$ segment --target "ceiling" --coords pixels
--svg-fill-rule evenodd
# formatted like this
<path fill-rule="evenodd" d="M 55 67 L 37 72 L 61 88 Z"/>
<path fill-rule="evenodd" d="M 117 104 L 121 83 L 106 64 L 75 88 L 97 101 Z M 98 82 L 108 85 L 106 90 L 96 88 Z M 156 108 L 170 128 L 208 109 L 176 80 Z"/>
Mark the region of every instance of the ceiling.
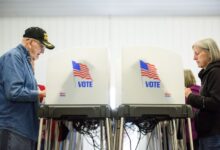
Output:
<path fill-rule="evenodd" d="M 220 16 L 220 0 L 0 0 L 0 17 L 31 16 Z"/>

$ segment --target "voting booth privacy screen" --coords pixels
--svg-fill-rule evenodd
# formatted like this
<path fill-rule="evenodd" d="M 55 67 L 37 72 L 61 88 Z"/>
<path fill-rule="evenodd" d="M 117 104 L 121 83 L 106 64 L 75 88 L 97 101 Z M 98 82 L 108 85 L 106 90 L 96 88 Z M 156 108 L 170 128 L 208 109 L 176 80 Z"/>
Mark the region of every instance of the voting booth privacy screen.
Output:
<path fill-rule="evenodd" d="M 185 104 L 184 91 L 184 83 L 183 68 L 180 56 L 179 56 L 171 51 L 169 51 L 157 48 L 126 48 L 122 50 L 122 62 L 121 66 L 122 70 L 121 77 L 121 90 L 121 97 L 118 101 L 118 105 L 123 104 Z"/>
<path fill-rule="evenodd" d="M 116 90 L 119 94 L 116 97 L 116 105 L 125 104 L 185 104 L 184 91 L 184 83 L 183 68 L 180 56 L 170 51 L 157 48 L 124 48 L 121 52 L 121 66 L 117 77 L 119 82 L 119 86 L 116 86 Z M 51 54 L 48 60 L 47 66 L 46 81 L 47 95 L 45 100 L 46 104 L 109 104 L 110 92 L 110 70 L 107 49 L 84 49 L 75 49 L 71 51 L 63 52 L 58 52 Z"/>
<path fill-rule="evenodd" d="M 75 50 L 64 52 L 57 52 L 49 56 L 47 64 L 46 81 L 47 95 L 45 101 L 46 104 L 109 104 L 109 78 L 110 80 L 109 74 L 109 70 L 107 50 L 105 49 L 73 49 Z"/>

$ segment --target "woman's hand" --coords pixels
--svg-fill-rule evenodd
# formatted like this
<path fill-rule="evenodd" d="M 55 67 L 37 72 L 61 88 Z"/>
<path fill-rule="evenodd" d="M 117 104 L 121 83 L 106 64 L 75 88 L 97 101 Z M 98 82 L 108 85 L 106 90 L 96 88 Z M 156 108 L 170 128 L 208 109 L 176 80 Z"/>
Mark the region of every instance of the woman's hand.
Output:
<path fill-rule="evenodd" d="M 189 94 L 193 93 L 192 92 L 190 88 L 185 88 L 185 97 L 188 98 Z"/>

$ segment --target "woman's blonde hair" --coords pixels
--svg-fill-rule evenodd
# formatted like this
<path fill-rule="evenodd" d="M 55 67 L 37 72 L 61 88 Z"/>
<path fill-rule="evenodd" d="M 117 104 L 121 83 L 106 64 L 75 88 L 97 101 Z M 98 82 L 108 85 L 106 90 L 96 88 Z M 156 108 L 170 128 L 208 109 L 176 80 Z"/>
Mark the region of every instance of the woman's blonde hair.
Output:
<path fill-rule="evenodd" d="M 187 69 L 186 70 L 185 68 L 184 73 L 185 87 L 189 87 L 197 83 L 196 82 L 196 81 L 194 76 L 191 70 Z"/>
<path fill-rule="evenodd" d="M 210 62 L 214 62 L 218 60 L 220 60 L 220 52 L 218 46 L 214 40 L 210 38 L 206 38 L 208 39 L 203 39 L 198 41 L 194 43 L 192 47 L 193 49 L 195 48 L 199 48 L 205 50 L 209 53 L 210 58 Z"/>

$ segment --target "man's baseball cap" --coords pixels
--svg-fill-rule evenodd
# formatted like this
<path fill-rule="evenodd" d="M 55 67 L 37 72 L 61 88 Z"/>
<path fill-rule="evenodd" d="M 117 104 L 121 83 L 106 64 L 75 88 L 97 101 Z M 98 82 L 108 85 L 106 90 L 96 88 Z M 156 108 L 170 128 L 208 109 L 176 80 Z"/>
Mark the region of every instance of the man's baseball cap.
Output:
<path fill-rule="evenodd" d="M 48 41 L 48 36 L 46 32 L 46 31 L 41 28 L 37 27 L 31 27 L 27 29 L 26 29 L 24 34 L 23 37 L 36 39 L 37 40 L 41 42 L 46 48 L 51 49 L 55 48 L 55 46 Z"/>

